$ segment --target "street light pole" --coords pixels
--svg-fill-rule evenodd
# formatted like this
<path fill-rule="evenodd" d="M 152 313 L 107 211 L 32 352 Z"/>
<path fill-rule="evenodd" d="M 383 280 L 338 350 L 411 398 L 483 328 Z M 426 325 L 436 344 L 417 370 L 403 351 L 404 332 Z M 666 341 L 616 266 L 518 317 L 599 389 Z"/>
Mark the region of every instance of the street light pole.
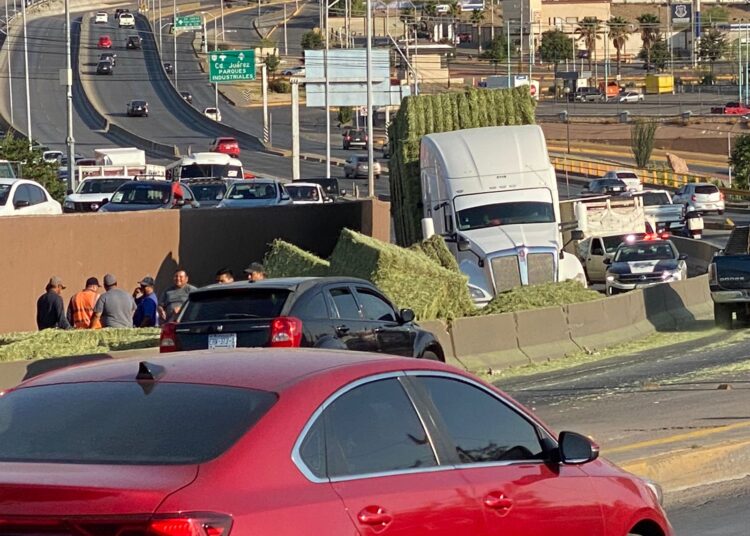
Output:
<path fill-rule="evenodd" d="M 24 56 L 25 78 L 26 108 L 27 130 L 27 134 L 30 150 L 32 146 L 31 111 L 29 77 L 28 54 L 27 29 L 26 10 L 26 1 L 22 0 L 21 4 L 22 8 L 23 31 L 24 41 Z"/>
<path fill-rule="evenodd" d="M 326 133 L 326 178 L 331 178 L 331 136 L 329 92 L 328 63 L 329 39 L 328 12 L 328 0 L 321 0 L 325 2 L 324 25 L 325 36 L 324 61 L 324 75 L 325 83 L 324 85 L 325 99 Z"/>
<path fill-rule="evenodd" d="M 163 53 L 162 42 L 162 0 L 159 0 L 158 6 L 159 16 L 158 22 L 159 30 L 159 51 L 161 55 Z"/>
<path fill-rule="evenodd" d="M 172 29 L 173 37 L 174 59 L 173 72 L 175 89 L 178 87 L 177 76 L 178 71 L 177 60 L 177 32 L 176 23 L 177 15 L 176 0 L 173 0 L 173 22 Z"/>
<path fill-rule="evenodd" d="M 66 93 L 67 115 L 67 152 L 68 156 L 67 169 L 68 176 L 67 181 L 68 190 L 74 190 L 76 185 L 75 174 L 75 142 L 73 130 L 73 111 L 72 88 L 71 42 L 71 28 L 69 0 L 65 0 L 65 4 L 64 8 L 65 12 L 66 40 Z M 85 18 L 82 18 L 82 23 L 85 23 Z"/>
<path fill-rule="evenodd" d="M 10 47 L 6 47 L 8 56 L 8 75 L 9 97 L 10 117 L 12 126 L 14 124 L 13 105 L 13 98 L 12 75 L 12 64 L 11 51 Z M 8 19 L 9 21 L 8 8 L 8 0 L 5 0 L 5 9 L 6 31 L 6 39 L 9 31 Z"/>
<path fill-rule="evenodd" d="M 366 60 L 367 82 L 367 136 L 368 158 L 368 197 L 374 197 L 374 181 L 373 124 L 373 99 L 372 76 L 372 36 L 373 32 L 372 21 L 372 13 L 371 0 L 366 0 Z"/>

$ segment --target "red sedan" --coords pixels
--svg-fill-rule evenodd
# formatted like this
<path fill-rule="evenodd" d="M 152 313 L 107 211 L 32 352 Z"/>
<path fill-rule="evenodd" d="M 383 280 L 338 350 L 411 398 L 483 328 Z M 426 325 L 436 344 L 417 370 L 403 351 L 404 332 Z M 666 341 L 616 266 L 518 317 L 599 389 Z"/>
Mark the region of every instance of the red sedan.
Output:
<path fill-rule="evenodd" d="M 112 47 L 112 41 L 109 35 L 104 35 L 99 37 L 98 41 L 98 45 L 97 45 L 99 49 L 111 49 Z"/>
<path fill-rule="evenodd" d="M 232 137 L 220 137 L 213 140 L 209 149 L 212 152 L 217 152 L 227 154 L 235 158 L 238 158 L 240 154 L 240 148 L 237 140 Z"/>
<path fill-rule="evenodd" d="M 556 436 L 531 413 L 498 390 L 464 372 L 438 362 L 331 350 L 258 350 L 204 351 L 149 358 L 147 363 L 132 359 L 106 361 L 55 371 L 29 380 L 0 398 L 0 534 L 25 534 L 161 536 L 284 536 L 288 535 L 529 536 L 577 535 L 594 536 L 672 536 L 672 530 L 659 503 L 658 488 L 598 458 L 598 448 L 584 436 L 568 431 Z"/>

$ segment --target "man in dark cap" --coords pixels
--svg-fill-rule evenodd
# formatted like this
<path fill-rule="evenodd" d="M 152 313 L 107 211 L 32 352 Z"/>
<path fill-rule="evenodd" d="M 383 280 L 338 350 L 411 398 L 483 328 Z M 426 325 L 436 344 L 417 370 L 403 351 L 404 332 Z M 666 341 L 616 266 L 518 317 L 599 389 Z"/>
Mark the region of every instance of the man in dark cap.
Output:
<path fill-rule="evenodd" d="M 135 303 L 132 297 L 126 292 L 121 289 L 117 288 L 117 281 L 115 276 L 111 274 L 106 274 L 103 281 L 106 292 L 100 296 L 95 306 L 92 318 L 92 326 L 95 322 L 100 321 L 103 327 L 124 328 L 131 328 L 133 325 L 133 315 L 135 311 Z"/>
<path fill-rule="evenodd" d="M 253 262 L 243 271 L 247 276 L 248 281 L 253 282 L 259 281 L 265 279 L 265 270 L 263 265 L 259 262 Z"/>
<path fill-rule="evenodd" d="M 158 326 L 158 300 L 154 291 L 155 281 L 150 275 L 145 277 L 139 282 L 139 286 L 134 290 L 133 295 L 136 305 L 136 309 L 133 318 L 133 323 L 134 327 L 154 327 Z"/>
<path fill-rule="evenodd" d="M 98 298 L 99 283 L 97 277 L 89 277 L 85 284 L 85 288 L 74 295 L 70 300 L 68 307 L 67 316 L 68 320 L 75 329 L 88 329 L 91 325 L 91 318 L 93 314 L 95 305 Z M 102 327 L 98 324 L 95 328 Z"/>
<path fill-rule="evenodd" d="M 46 292 L 37 300 L 37 325 L 39 330 L 51 328 L 71 329 L 71 326 L 66 317 L 61 292 L 66 288 L 63 284 L 62 279 L 56 276 L 50 278 L 46 288 Z"/>

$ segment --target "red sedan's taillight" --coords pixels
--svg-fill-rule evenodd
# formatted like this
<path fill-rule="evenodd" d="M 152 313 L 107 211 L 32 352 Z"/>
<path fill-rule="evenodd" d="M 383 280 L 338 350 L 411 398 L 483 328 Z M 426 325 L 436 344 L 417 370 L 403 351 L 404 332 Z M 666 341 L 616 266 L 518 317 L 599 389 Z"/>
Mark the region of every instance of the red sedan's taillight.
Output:
<path fill-rule="evenodd" d="M 228 516 L 213 514 L 193 513 L 171 516 L 160 516 L 152 520 L 146 533 L 150 536 L 229 536 L 232 524 L 232 519 Z"/>
<path fill-rule="evenodd" d="M 271 323 L 270 347 L 300 347 L 302 336 L 302 321 L 295 317 L 287 317 L 284 316 L 273 319 Z"/>
<path fill-rule="evenodd" d="M 162 326 L 159 345 L 161 353 L 173 352 L 178 350 L 176 336 L 176 328 L 177 324 L 174 322 L 168 322 Z"/>

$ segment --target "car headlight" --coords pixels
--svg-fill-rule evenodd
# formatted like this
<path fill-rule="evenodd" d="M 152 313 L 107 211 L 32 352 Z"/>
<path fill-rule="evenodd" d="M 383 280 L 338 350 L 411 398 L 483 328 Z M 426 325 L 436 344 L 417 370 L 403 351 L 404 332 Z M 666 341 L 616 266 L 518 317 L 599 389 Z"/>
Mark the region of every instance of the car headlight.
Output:
<path fill-rule="evenodd" d="M 647 488 L 651 491 L 658 503 L 663 506 L 663 491 L 660 485 L 652 480 L 646 479 L 642 479 Z"/>
<path fill-rule="evenodd" d="M 610 282 L 614 281 L 618 279 L 618 275 L 616 274 L 607 274 L 606 276 L 606 280 Z"/>
<path fill-rule="evenodd" d="M 679 270 L 671 271 L 668 270 L 663 272 L 661 276 L 663 280 L 667 280 L 672 279 L 677 280 L 681 279 L 681 273 Z"/>
<path fill-rule="evenodd" d="M 65 200 L 63 204 L 64 209 L 65 208 L 72 209 L 76 208 L 74 202 L 67 200 Z"/>

